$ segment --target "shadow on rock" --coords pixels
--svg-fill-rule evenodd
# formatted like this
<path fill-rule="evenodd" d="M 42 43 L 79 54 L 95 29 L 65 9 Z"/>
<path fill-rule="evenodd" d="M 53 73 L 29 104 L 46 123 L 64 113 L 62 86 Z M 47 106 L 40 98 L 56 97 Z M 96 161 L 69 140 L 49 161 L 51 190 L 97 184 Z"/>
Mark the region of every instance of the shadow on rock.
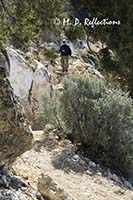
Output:
<path fill-rule="evenodd" d="M 0 173 L 0 187 L 7 188 L 11 187 L 12 188 L 17 190 L 23 187 L 28 187 L 26 185 L 20 178 L 13 176 L 6 175 L 2 173 Z"/>

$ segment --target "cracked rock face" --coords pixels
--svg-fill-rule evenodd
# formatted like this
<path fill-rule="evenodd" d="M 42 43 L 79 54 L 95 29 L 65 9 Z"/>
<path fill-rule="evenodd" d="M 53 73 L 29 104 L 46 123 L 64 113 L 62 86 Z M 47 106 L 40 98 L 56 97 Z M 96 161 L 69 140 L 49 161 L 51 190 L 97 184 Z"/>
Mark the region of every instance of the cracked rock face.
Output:
<path fill-rule="evenodd" d="M 15 158 L 31 148 L 33 142 L 33 138 L 32 133 L 27 122 L 23 112 L 23 110 L 20 104 L 16 100 L 9 82 L 6 78 L 6 58 L 4 61 L 4 58 L 2 54 L 0 54 L 0 169 L 3 167 L 8 167 L 15 159 Z"/>
<path fill-rule="evenodd" d="M 11 86 L 13 89 L 14 93 L 24 105 L 26 102 L 26 104 L 30 103 L 29 100 L 31 101 L 34 98 L 38 100 L 36 101 L 40 101 L 41 98 L 44 93 L 48 91 L 49 92 L 51 92 L 51 84 L 50 73 L 44 65 L 37 61 L 36 61 L 32 58 L 33 59 L 35 63 L 34 63 L 33 67 L 26 61 L 23 54 L 21 55 L 22 51 L 21 53 L 13 49 L 8 47 L 6 50 L 7 56 L 8 57 L 10 66 L 8 79 L 10 82 Z M 33 69 L 34 67 L 34 71 Z"/>

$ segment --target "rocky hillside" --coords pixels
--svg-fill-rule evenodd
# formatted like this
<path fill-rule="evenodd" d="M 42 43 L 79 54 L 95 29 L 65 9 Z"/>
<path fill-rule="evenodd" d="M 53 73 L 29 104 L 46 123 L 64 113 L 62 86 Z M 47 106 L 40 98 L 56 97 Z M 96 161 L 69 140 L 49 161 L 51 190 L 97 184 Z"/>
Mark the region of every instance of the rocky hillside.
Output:
<path fill-rule="evenodd" d="M 3 200 L 59 200 L 115 200 L 133 200 L 132 184 L 122 177 L 118 177 L 114 172 L 109 169 L 104 169 L 84 156 L 70 141 L 59 137 L 55 130 L 48 124 L 44 130 L 32 132 L 27 122 L 25 118 L 25 111 L 31 106 L 33 110 L 37 108 L 34 103 L 36 101 L 38 106 L 40 104 L 42 95 L 47 92 L 50 94 L 57 90 L 63 90 L 62 80 L 67 76 L 84 74 L 90 76 L 95 76 L 101 79 L 105 78 L 96 68 L 93 55 L 87 51 L 86 46 L 80 46 L 76 44 L 72 46 L 73 50 L 73 54 L 70 63 L 68 74 L 63 73 L 60 64 L 60 59 L 58 56 L 53 64 L 50 62 L 50 58 L 46 58 L 45 54 L 38 49 L 37 58 L 34 47 L 25 54 L 11 48 L 7 48 L 8 63 L 3 55 L 1 53 L 0 64 L 1 75 L 0 84 L 0 102 L 1 108 L 0 127 L 1 141 L 0 164 L 0 199 Z M 45 48 L 58 52 L 59 46 L 52 43 L 47 43 Z M 12 170 L 7 170 L 14 161 Z M 99 50 L 94 46 L 91 47 L 96 51 Z M 20 155 L 29 149 L 29 151 L 21 156 Z M 33 143 L 32 133 L 33 133 L 35 143 Z"/>
<path fill-rule="evenodd" d="M 43 131 L 37 131 L 33 132 L 35 143 L 34 147 L 30 150 L 17 159 L 13 165 L 12 172 L 10 175 L 0 171 L 0 199 L 3 200 L 97 200 L 133 200 L 133 193 L 131 184 L 123 178 L 118 176 L 108 169 L 106 170 L 82 155 L 81 152 L 78 152 L 76 147 L 68 140 L 60 140 L 56 134 L 54 129 L 48 124 Z"/>
<path fill-rule="evenodd" d="M 109 200 L 133 200 L 133 192 L 131 189 L 131 184 L 121 177 L 119 177 L 114 173 L 108 169 L 106 170 L 82 155 L 70 141 L 65 139 L 60 141 L 58 137 L 54 132 L 54 130 L 50 130 L 50 126 L 46 126 L 44 132 L 38 131 L 34 132 L 35 145 L 33 149 L 22 156 L 14 163 L 13 168 L 21 178 L 27 185 L 27 191 L 34 200 L 41 194 L 42 196 L 49 197 L 48 200 Z"/>
<path fill-rule="evenodd" d="M 41 0 L 43 1 L 28 0 L 0 0 L 0 200 L 133 200 L 133 78 L 132 55 L 132 0 L 120 1 L 105 0 L 101 1 L 97 0 L 93 1 L 83 0 L 79 1 L 71 0 Z M 68 72 L 63 72 L 61 64 L 60 47 L 65 39 L 70 48 L 69 53 L 71 54 Z"/>

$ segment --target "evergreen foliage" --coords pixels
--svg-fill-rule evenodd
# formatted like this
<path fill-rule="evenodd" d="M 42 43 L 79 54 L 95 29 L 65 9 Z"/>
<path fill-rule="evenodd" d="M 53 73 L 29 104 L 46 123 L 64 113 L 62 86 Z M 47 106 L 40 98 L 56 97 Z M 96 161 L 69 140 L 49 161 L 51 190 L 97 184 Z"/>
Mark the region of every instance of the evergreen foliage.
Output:
<path fill-rule="evenodd" d="M 132 13 L 133 11 L 133 4 L 132 0 L 126 0 L 128 1 L 122 0 L 101 0 L 103 1 L 95 0 L 80 0 L 76 1 L 74 0 L 70 0 L 77 14 L 77 16 L 83 24 L 85 18 L 89 18 L 92 21 L 93 17 L 98 18 L 98 20 L 106 19 L 111 20 L 120 21 L 120 25 L 93 26 L 95 27 L 87 26 L 85 28 L 87 32 L 88 35 L 93 37 L 95 41 L 96 40 L 99 40 L 106 44 L 108 49 L 112 49 L 116 56 L 116 62 L 111 62 L 110 57 L 105 56 L 105 59 L 101 61 L 101 62 L 106 69 L 115 69 L 117 73 L 121 75 L 121 78 L 126 79 L 126 83 L 125 81 L 124 84 L 127 84 L 133 98 L 133 66 L 132 68 L 133 62 L 132 56 L 133 42 L 133 27 L 132 29 L 133 17 Z"/>
<path fill-rule="evenodd" d="M 8 41 L 12 41 L 14 45 L 18 48 L 22 46 L 28 44 L 26 43 L 42 30 L 44 30 L 48 28 L 50 30 L 55 30 L 56 28 L 54 25 L 54 21 L 55 17 L 57 17 L 62 13 L 65 0 L 61 1 L 62 0 L 25 0 L 21 1 L 17 0 L 11 0 L 10 2 L 7 0 L 0 0 L 0 29 L 1 33 L 0 40 L 0 48 L 2 48 L 7 45 Z"/>

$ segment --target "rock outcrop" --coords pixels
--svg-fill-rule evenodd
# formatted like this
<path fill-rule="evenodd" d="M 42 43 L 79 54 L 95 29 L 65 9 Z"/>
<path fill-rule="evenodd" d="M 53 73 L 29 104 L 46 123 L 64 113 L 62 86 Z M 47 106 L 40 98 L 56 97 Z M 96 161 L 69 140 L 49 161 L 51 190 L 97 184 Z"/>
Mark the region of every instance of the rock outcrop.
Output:
<path fill-rule="evenodd" d="M 4 54 L 0 54 L 0 73 L 1 71 L 0 80 L 0 169 L 7 167 L 16 159 L 16 157 L 20 155 L 31 148 L 33 142 L 33 138 L 32 133 L 26 120 L 23 110 L 21 106 L 16 99 L 9 81 L 6 77 L 6 71 L 7 65 L 6 60 L 3 55 Z"/>
<path fill-rule="evenodd" d="M 51 75 L 49 71 L 48 71 L 44 65 L 37 61 L 36 60 L 37 67 L 34 73 L 33 78 L 32 96 L 32 98 L 37 98 L 35 99 L 39 102 L 41 102 L 42 98 L 42 96 L 45 92 L 46 93 L 50 94 L 51 92 Z"/>
<path fill-rule="evenodd" d="M 10 82 L 12 89 L 13 87 L 14 93 L 14 94 L 22 100 L 28 100 L 28 96 L 31 85 L 33 78 L 33 71 L 32 69 L 25 60 L 23 56 L 19 53 L 13 49 L 12 48 L 8 48 L 6 49 L 10 64 L 9 76 L 8 78 Z"/>
<path fill-rule="evenodd" d="M 32 65 L 23 57 L 25 57 L 24 54 L 13 49 L 8 47 L 6 50 L 10 65 L 9 73 L 9 77 L 8 78 L 15 95 L 20 99 L 23 104 L 27 104 L 29 100 L 29 95 L 31 95 L 31 96 L 39 101 L 41 96 L 47 91 L 50 92 L 51 87 L 50 78 L 50 74 L 44 65 L 34 59 L 34 58 L 31 52 L 32 57 L 32 61 L 34 61 L 34 66 L 30 66 Z"/>

